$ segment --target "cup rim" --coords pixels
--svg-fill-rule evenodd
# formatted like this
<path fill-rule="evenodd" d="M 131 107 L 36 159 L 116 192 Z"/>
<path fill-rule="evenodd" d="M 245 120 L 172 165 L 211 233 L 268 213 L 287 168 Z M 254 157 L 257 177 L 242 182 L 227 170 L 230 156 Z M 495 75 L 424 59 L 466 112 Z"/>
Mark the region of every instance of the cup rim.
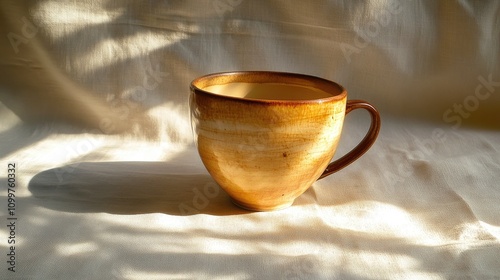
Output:
<path fill-rule="evenodd" d="M 320 103 L 336 101 L 344 99 L 347 95 L 346 89 L 338 83 L 320 77 L 304 74 L 290 72 L 268 71 L 232 71 L 228 72 L 217 72 L 201 76 L 193 80 L 190 84 L 190 90 L 195 93 L 211 96 L 211 97 L 249 102 L 264 103 L 291 103 L 295 104 L 306 103 Z M 332 95 L 328 97 L 311 99 L 290 100 L 284 99 L 266 99 L 246 98 L 223 95 L 204 90 L 203 88 L 208 86 L 215 85 L 225 84 L 233 82 L 267 82 L 271 83 L 280 82 L 289 82 L 294 81 L 290 84 L 312 87 L 319 89 Z M 332 94 L 334 88 L 338 93 Z"/>

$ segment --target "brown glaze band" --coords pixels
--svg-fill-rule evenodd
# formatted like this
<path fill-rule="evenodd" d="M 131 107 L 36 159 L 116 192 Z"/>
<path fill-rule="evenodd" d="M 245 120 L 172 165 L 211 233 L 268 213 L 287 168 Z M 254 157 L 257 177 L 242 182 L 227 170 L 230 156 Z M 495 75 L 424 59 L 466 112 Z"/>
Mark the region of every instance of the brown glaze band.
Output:
<path fill-rule="evenodd" d="M 234 72 L 225 72 L 209 74 L 198 78 L 192 81 L 190 85 L 190 90 L 199 94 L 203 94 L 210 95 L 215 98 L 239 100 L 248 103 L 288 103 L 292 104 L 303 103 L 315 103 L 336 100 L 340 100 L 346 97 L 347 93 L 344 87 L 337 83 L 319 77 L 303 74 L 284 72 L 262 71 L 236 71 Z M 330 94 L 332 96 L 318 99 L 286 100 L 252 99 L 217 95 L 203 89 L 209 86 L 229 84 L 235 82 L 258 83 L 266 83 L 271 82 L 298 85 L 315 88 Z"/>
<path fill-rule="evenodd" d="M 371 118 L 371 124 L 369 129 L 367 133 L 360 143 L 356 147 L 346 154 L 340 158 L 330 163 L 322 174 L 319 179 L 321 179 L 334 173 L 342 169 L 347 166 L 353 162 L 369 150 L 370 147 L 372 146 L 376 139 L 380 130 L 381 125 L 380 114 L 374 106 L 367 102 L 360 100 L 348 100 L 346 105 L 346 109 L 345 113 L 346 115 L 350 112 L 356 109 L 363 109 L 367 110 L 370 114 Z"/>

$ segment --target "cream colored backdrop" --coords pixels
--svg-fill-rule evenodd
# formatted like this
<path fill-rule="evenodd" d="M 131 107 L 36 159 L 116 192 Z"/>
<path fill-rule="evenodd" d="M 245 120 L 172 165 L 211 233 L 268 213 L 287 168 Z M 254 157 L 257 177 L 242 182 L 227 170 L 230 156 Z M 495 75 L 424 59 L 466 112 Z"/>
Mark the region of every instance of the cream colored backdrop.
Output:
<path fill-rule="evenodd" d="M 0 179 L 7 180 L 7 163 L 16 162 L 17 189 L 16 272 L 8 271 L 9 232 L 5 226 L 0 229 L 0 268 L 2 279 L 215 279 L 385 279 L 406 277 L 416 279 L 500 279 L 500 187 L 498 182 L 500 171 L 500 1 L 425 1 L 421 0 L 361 1 L 267 1 L 233 0 L 184 1 L 53 0 L 25 1 L 4 0 L 0 2 Z M 205 171 L 193 147 L 187 100 L 189 82 L 201 74 L 237 70 L 273 70 L 310 74 L 337 81 L 348 89 L 350 99 L 364 99 L 374 104 L 382 113 L 383 125 L 378 141 L 371 151 L 347 169 L 318 182 L 287 210 L 269 213 L 248 213 L 233 207 Z M 349 115 L 339 153 L 345 153 L 364 134 L 368 117 L 362 113 Z M 3 182 L 0 205 L 1 221 L 7 221 L 7 188 Z"/>

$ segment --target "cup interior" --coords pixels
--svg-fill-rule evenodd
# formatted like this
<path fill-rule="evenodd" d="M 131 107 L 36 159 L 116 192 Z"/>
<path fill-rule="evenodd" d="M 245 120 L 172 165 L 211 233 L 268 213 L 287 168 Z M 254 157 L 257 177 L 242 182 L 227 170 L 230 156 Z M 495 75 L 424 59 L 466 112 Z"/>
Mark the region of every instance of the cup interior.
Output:
<path fill-rule="evenodd" d="M 225 97 L 243 99 L 268 101 L 272 100 L 281 101 L 310 101 L 340 98 L 345 92 L 343 87 L 333 82 L 317 77 L 299 74 L 275 72 L 233 72 L 229 73 L 221 73 L 213 74 L 201 77 L 193 81 L 191 85 L 195 90 L 200 90 L 207 93 Z"/>

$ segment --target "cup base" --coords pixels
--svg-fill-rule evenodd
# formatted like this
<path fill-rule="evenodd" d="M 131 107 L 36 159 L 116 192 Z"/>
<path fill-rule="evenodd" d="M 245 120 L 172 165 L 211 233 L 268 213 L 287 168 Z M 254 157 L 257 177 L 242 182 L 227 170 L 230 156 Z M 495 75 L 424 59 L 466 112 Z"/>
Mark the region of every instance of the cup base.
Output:
<path fill-rule="evenodd" d="M 242 202 L 236 200 L 231 198 L 232 203 L 241 208 L 242 208 L 246 210 L 262 212 L 273 211 L 281 210 L 290 207 L 293 203 L 295 201 L 287 202 L 282 204 L 271 206 L 263 206 L 253 205 Z"/>

